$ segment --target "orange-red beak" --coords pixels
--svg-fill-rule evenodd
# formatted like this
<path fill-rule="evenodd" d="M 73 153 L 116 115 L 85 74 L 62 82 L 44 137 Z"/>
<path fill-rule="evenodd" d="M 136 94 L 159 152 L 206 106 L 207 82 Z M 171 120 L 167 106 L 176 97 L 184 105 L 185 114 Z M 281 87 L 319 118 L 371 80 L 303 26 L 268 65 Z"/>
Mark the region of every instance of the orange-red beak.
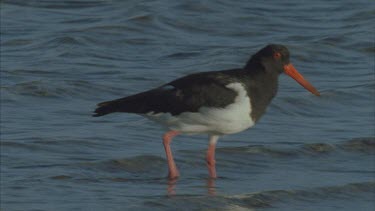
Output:
<path fill-rule="evenodd" d="M 284 72 L 288 75 L 294 79 L 301 85 L 306 89 L 312 93 L 317 96 L 320 96 L 320 94 L 316 88 L 314 87 L 306 80 L 304 78 L 294 67 L 290 62 L 288 65 L 284 65 Z"/>

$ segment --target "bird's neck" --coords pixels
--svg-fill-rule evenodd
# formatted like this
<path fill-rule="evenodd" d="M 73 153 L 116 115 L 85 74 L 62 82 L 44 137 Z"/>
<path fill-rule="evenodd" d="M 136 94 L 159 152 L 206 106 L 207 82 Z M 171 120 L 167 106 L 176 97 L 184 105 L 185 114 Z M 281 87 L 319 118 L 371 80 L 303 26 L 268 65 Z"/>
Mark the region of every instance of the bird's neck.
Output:
<path fill-rule="evenodd" d="M 278 87 L 278 78 L 279 74 L 274 71 L 267 71 L 265 66 L 262 63 L 255 60 L 250 60 L 243 69 L 247 71 L 247 75 L 249 79 L 247 82 L 247 90 L 251 98 L 251 102 L 252 110 L 251 116 L 254 121 L 258 121 L 265 111 L 274 96 L 276 95 Z"/>
<path fill-rule="evenodd" d="M 265 71 L 265 69 L 263 65 L 259 59 L 254 58 L 254 56 L 250 58 L 243 69 L 246 70 L 251 73 L 255 73 Z"/>

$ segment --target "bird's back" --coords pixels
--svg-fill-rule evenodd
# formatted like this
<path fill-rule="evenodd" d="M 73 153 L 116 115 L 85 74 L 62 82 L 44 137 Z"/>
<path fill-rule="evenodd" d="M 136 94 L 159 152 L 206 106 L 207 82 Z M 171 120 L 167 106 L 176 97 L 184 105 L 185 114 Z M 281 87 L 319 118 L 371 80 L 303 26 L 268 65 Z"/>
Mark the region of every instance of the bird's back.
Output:
<path fill-rule="evenodd" d="M 150 113 L 170 113 L 173 115 L 177 115 L 183 112 L 197 112 L 202 107 L 224 107 L 232 103 L 237 94 L 236 92 L 225 86 L 231 83 L 241 82 L 232 76 L 235 75 L 242 71 L 241 69 L 235 69 L 231 70 L 210 72 L 205 72 L 193 74 L 177 79 L 160 87 L 133 95 L 115 100 L 99 103 L 94 115 L 95 116 L 101 116 L 115 112 L 122 112 L 142 114 Z"/>

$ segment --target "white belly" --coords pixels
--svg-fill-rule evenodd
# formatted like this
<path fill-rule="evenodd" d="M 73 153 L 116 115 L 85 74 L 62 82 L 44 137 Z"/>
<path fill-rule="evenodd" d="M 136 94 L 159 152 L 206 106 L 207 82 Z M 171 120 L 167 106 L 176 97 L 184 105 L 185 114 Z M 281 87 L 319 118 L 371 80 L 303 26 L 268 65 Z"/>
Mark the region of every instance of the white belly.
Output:
<path fill-rule="evenodd" d="M 184 112 L 173 117 L 170 113 L 151 113 L 144 115 L 144 116 L 165 126 L 170 130 L 174 130 L 189 134 L 197 134 L 201 133 L 219 135 L 237 133 L 249 128 L 255 124 L 250 115 L 251 109 L 250 100 L 242 84 L 238 83 L 232 83 L 226 86 L 236 91 L 237 93 L 234 103 L 222 108 L 204 107 L 200 108 L 198 112 Z"/>

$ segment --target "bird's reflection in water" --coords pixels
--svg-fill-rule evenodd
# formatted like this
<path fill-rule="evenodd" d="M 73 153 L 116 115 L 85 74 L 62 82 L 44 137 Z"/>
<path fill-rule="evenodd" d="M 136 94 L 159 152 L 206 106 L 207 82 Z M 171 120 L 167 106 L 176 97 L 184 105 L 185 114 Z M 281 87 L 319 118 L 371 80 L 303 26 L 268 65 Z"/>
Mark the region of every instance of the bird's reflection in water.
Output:
<path fill-rule="evenodd" d="M 215 178 L 208 178 L 207 181 L 207 191 L 209 195 L 214 196 L 216 195 Z"/>
<path fill-rule="evenodd" d="M 175 190 L 178 178 L 173 178 L 175 179 L 168 179 L 168 183 L 167 181 L 168 187 L 167 185 L 168 196 L 172 196 L 176 195 L 176 191 Z"/>
<path fill-rule="evenodd" d="M 172 196 L 176 195 L 176 189 L 175 191 L 177 184 L 178 178 L 173 178 L 175 179 L 168 179 L 167 184 L 167 190 L 168 196 Z M 216 194 L 215 179 L 213 178 L 208 178 L 206 182 L 206 186 L 208 195 L 215 196 Z"/>

